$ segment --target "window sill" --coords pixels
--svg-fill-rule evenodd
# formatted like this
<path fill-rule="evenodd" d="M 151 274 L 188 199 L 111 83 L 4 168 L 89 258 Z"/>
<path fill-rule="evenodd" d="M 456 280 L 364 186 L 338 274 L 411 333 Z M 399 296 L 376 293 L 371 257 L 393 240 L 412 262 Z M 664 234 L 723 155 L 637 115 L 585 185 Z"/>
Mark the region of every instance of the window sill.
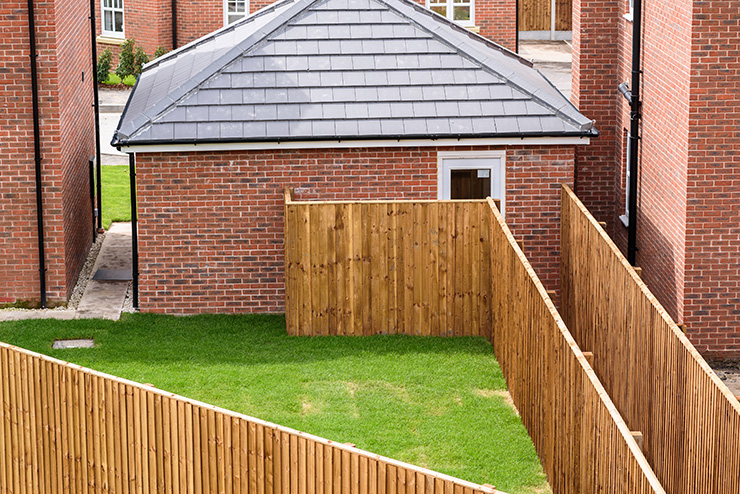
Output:
<path fill-rule="evenodd" d="M 96 37 L 96 41 L 101 44 L 114 45 L 118 46 L 122 45 L 126 40 L 122 37 L 114 37 L 105 35 L 101 35 Z"/>
<path fill-rule="evenodd" d="M 627 215 L 622 215 L 618 217 L 620 218 L 619 219 L 624 226 L 624 227 L 628 227 L 629 225 L 629 219 Z"/>
<path fill-rule="evenodd" d="M 480 26 L 471 25 L 467 26 L 462 25 L 464 27 L 472 32 L 477 33 L 475 34 L 480 34 Z"/>
<path fill-rule="evenodd" d="M 624 13 L 623 18 L 629 22 L 633 22 L 633 13 L 631 12 L 629 12 L 625 14 Z"/>

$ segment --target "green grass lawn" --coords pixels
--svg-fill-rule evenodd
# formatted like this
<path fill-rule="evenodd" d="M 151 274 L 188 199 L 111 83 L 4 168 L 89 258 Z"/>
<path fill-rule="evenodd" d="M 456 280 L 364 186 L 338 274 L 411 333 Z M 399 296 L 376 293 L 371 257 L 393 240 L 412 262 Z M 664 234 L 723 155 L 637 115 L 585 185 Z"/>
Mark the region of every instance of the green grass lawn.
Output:
<path fill-rule="evenodd" d="M 504 379 L 489 344 L 482 338 L 430 338 L 399 336 L 345 337 L 291 337 L 286 334 L 283 316 L 216 316 L 176 317 L 126 313 L 119 323 L 99 320 L 60 321 L 36 320 L 0 324 L 0 340 L 135 381 L 151 383 L 159 388 L 338 441 L 355 443 L 358 447 L 479 483 L 489 483 L 509 493 L 540 492 L 548 489 L 537 455 L 522 423 L 506 400 Z M 51 350 L 53 338 L 94 337 L 95 349 Z"/>
<path fill-rule="evenodd" d="M 129 167 L 127 166 L 110 166 L 106 165 L 101 167 L 102 210 L 102 221 L 104 229 L 108 229 L 113 221 L 131 221 Z"/>

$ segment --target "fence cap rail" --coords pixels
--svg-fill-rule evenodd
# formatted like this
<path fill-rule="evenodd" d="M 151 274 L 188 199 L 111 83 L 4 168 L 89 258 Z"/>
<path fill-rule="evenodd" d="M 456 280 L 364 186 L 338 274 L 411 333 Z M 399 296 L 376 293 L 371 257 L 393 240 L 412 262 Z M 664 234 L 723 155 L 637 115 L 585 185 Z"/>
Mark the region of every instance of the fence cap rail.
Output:
<path fill-rule="evenodd" d="M 439 203 L 441 204 L 458 203 L 462 204 L 467 203 L 477 203 L 481 204 L 486 203 L 489 198 L 485 199 L 458 199 L 450 200 L 428 199 L 411 199 L 397 200 L 393 199 L 383 200 L 372 199 L 364 200 L 307 200 L 295 201 L 294 189 L 287 187 L 284 190 L 285 203 L 288 205 L 344 205 L 367 204 L 424 204 Z M 498 208 L 501 200 L 493 199 Z"/>

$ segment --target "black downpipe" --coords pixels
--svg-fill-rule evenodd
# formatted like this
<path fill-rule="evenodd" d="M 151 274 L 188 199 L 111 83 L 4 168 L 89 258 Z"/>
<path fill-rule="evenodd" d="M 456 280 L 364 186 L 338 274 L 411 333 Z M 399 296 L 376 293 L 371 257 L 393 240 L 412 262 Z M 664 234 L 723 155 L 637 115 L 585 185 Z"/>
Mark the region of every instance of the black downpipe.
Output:
<path fill-rule="evenodd" d="M 632 58 L 632 75 L 630 104 L 631 108 L 630 115 L 631 120 L 629 141 L 630 157 L 629 155 L 630 178 L 629 185 L 630 189 L 628 227 L 628 260 L 631 265 L 636 265 L 637 211 L 638 162 L 639 154 L 638 144 L 640 139 L 639 134 L 640 130 L 641 110 L 640 90 L 641 84 L 641 36 L 642 0 L 634 0 L 633 7 L 633 35 Z"/>
<path fill-rule="evenodd" d="M 95 158 L 94 156 L 90 158 L 88 163 L 89 167 L 89 183 L 91 206 L 91 211 L 93 220 L 92 237 L 92 241 L 95 242 L 97 237 L 97 231 L 95 225 L 95 213 L 96 209 L 95 202 L 95 183 L 94 178 Z"/>
<path fill-rule="evenodd" d="M 137 208 L 136 195 L 136 183 L 135 160 L 135 154 L 131 153 L 129 157 L 130 191 L 131 210 L 132 232 L 132 284 L 133 308 L 138 311 L 139 307 L 139 269 L 138 246 Z"/>
<path fill-rule="evenodd" d="M 94 105 L 95 137 L 96 153 L 96 186 L 97 204 L 96 208 L 97 216 L 97 228 L 102 230 L 102 196 L 101 173 L 101 151 L 100 138 L 99 105 L 98 82 L 97 71 L 96 18 L 95 0 L 90 0 L 91 43 L 92 64 Z"/>
<path fill-rule="evenodd" d="M 37 75 L 37 54 L 35 30 L 34 7 L 33 0 L 28 0 L 29 31 L 31 70 L 31 80 L 33 115 L 34 139 L 35 181 L 36 195 L 38 242 L 40 286 L 40 303 L 42 308 L 46 308 L 46 279 L 45 274 L 46 270 L 45 261 L 44 238 L 43 205 L 41 172 L 40 125 L 39 103 Z"/>
<path fill-rule="evenodd" d="M 171 0 L 172 20 L 172 48 L 173 50 L 177 48 L 177 0 Z"/>
<path fill-rule="evenodd" d="M 519 53 L 519 26 L 520 4 L 520 0 L 516 0 L 515 15 L 515 49 L 516 53 Z"/>

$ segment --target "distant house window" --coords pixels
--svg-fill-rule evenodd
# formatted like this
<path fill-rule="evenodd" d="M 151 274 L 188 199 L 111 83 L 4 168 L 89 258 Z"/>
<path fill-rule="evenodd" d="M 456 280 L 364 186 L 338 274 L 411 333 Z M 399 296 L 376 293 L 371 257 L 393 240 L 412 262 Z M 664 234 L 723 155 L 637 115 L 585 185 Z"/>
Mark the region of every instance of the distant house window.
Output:
<path fill-rule="evenodd" d="M 123 0 L 102 0 L 102 11 L 103 19 L 102 34 L 107 36 L 124 38 L 124 19 Z"/>
<path fill-rule="evenodd" d="M 629 207 L 631 191 L 630 188 L 630 179 L 631 157 L 631 140 L 629 132 L 625 131 L 625 139 L 626 141 L 624 145 L 625 153 L 625 157 L 623 161 L 626 169 L 624 191 L 625 189 L 625 204 L 624 215 L 619 216 L 621 221 L 626 228 L 629 224 L 629 216 L 630 212 Z"/>
<path fill-rule="evenodd" d="M 248 12 L 249 5 L 248 0 L 224 0 L 224 24 L 227 25 L 231 24 L 246 16 Z"/>
<path fill-rule="evenodd" d="M 432 10 L 462 25 L 472 26 L 474 22 L 474 0 L 427 0 L 427 6 Z"/>

